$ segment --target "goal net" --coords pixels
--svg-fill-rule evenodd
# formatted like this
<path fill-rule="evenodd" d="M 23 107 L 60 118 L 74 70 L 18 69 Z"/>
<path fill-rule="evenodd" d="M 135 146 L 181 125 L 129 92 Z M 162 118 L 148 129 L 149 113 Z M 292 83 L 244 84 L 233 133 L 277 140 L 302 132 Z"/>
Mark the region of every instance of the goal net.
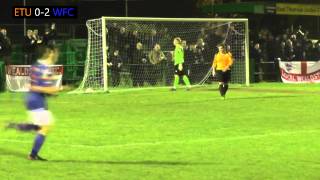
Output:
<path fill-rule="evenodd" d="M 88 46 L 83 80 L 76 92 L 93 92 L 106 91 L 112 89 L 173 86 L 174 70 L 172 51 L 174 50 L 173 41 L 174 37 L 181 37 L 184 50 L 184 68 L 190 79 L 192 85 L 199 85 L 210 84 L 215 80 L 211 75 L 211 68 L 214 55 L 217 51 L 216 46 L 221 43 L 225 43 L 228 49 L 233 55 L 234 63 L 232 67 L 231 83 L 245 84 L 249 86 L 248 33 L 248 19 L 236 19 L 192 18 L 190 19 L 164 18 L 101 17 L 103 18 L 88 20 L 86 24 L 88 31 Z"/>

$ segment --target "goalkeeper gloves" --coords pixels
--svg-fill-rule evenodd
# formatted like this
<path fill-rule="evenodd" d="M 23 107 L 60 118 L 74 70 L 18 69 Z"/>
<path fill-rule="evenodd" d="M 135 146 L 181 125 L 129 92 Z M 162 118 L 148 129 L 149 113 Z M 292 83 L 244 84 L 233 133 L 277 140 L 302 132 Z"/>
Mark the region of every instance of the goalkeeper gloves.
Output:
<path fill-rule="evenodd" d="M 181 64 L 178 65 L 178 70 L 181 71 L 183 70 L 183 65 Z"/>

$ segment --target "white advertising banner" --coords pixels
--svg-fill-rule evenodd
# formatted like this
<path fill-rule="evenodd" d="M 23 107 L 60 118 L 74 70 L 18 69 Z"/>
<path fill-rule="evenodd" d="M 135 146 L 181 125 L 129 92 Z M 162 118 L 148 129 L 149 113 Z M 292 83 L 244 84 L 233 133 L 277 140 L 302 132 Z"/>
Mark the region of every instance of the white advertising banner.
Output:
<path fill-rule="evenodd" d="M 10 66 L 6 66 L 6 85 L 8 90 L 15 92 L 26 92 L 29 90 L 30 82 L 30 75 L 31 65 L 8 65 Z M 50 71 L 59 79 L 56 82 L 55 86 L 58 87 L 62 88 L 62 84 L 63 66 L 61 65 L 50 65 Z"/>

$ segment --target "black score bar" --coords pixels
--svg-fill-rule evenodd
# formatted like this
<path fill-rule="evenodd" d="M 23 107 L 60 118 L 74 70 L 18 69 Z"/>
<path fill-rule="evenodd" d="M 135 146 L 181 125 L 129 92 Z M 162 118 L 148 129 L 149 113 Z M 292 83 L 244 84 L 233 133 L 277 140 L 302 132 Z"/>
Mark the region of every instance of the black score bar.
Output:
<path fill-rule="evenodd" d="M 73 6 L 15 6 L 13 7 L 12 8 L 12 17 L 19 18 L 77 18 L 78 14 L 78 10 L 77 7 Z"/>

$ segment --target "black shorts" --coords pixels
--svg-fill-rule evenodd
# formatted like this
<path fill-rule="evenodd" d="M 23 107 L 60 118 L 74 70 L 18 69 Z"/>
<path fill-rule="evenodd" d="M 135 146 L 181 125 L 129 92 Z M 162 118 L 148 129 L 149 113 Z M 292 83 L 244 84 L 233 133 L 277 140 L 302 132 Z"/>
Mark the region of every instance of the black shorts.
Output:
<path fill-rule="evenodd" d="M 175 73 L 173 74 L 180 76 L 186 75 L 185 68 L 183 67 L 184 68 L 180 71 L 178 67 L 180 65 L 175 65 L 174 70 Z"/>
<path fill-rule="evenodd" d="M 228 70 L 224 72 L 221 70 L 216 70 L 216 77 L 218 81 L 218 82 L 222 82 L 227 83 L 230 81 L 231 77 L 231 72 L 232 71 Z"/>

